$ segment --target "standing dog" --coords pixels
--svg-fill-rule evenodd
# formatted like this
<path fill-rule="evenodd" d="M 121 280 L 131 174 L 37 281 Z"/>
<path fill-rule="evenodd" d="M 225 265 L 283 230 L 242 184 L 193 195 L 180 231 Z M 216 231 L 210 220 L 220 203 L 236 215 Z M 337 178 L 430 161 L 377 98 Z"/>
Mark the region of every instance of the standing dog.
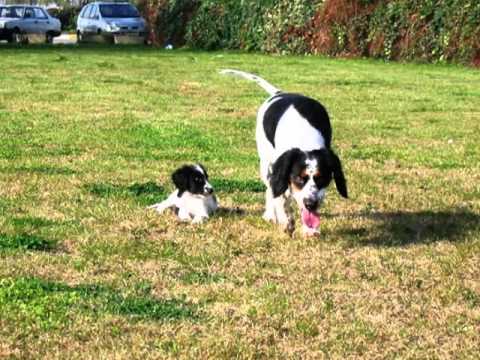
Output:
<path fill-rule="evenodd" d="M 257 116 L 256 140 L 260 163 L 261 177 L 266 186 L 266 207 L 263 218 L 278 223 L 291 235 L 294 230 L 294 219 L 290 205 L 290 198 L 294 198 L 300 210 L 304 234 L 311 235 L 317 234 L 320 223 L 319 209 L 324 200 L 327 188 L 333 178 L 337 189 L 341 196 L 348 198 L 346 183 L 340 160 L 331 148 L 332 132 L 328 113 L 318 101 L 302 95 L 282 92 L 262 78 L 242 71 L 225 69 L 220 74 L 239 76 L 255 82 L 271 96 L 259 108 Z"/>
<path fill-rule="evenodd" d="M 206 169 L 200 164 L 185 165 L 175 171 L 172 175 L 172 180 L 176 187 L 176 189 L 166 200 L 148 207 L 155 210 L 160 214 L 168 208 L 173 208 L 177 214 L 178 218 L 182 221 L 190 221 L 193 223 L 201 223 L 209 218 L 211 214 L 216 211 L 218 206 L 216 198 L 213 192 L 213 188 L 208 181 L 208 175 Z"/>

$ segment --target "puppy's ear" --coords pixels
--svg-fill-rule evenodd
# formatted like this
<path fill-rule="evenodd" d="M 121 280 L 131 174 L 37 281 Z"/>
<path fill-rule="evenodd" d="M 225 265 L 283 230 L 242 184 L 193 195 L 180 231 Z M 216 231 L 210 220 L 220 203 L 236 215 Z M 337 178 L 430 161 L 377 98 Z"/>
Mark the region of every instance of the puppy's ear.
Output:
<path fill-rule="evenodd" d="M 337 190 L 342 197 L 347 198 L 348 198 L 348 193 L 345 179 L 340 160 L 336 154 L 331 150 L 330 151 L 330 157 L 329 155 L 330 165 L 332 169 L 333 175 L 333 176 Z"/>
<path fill-rule="evenodd" d="M 200 163 L 196 164 L 202 169 L 205 175 L 205 177 L 208 181 L 208 174 L 206 168 Z"/>
<path fill-rule="evenodd" d="M 290 175 L 292 170 L 292 167 L 294 163 L 302 158 L 305 154 L 298 148 L 294 148 L 283 153 L 275 162 L 272 167 L 270 178 L 270 183 L 274 197 L 277 197 L 283 194 L 288 188 Z"/>
<path fill-rule="evenodd" d="M 184 192 L 188 190 L 189 183 L 188 174 L 188 170 L 186 166 L 185 166 L 176 170 L 172 175 L 172 180 L 178 190 L 178 197 L 181 197 Z"/>

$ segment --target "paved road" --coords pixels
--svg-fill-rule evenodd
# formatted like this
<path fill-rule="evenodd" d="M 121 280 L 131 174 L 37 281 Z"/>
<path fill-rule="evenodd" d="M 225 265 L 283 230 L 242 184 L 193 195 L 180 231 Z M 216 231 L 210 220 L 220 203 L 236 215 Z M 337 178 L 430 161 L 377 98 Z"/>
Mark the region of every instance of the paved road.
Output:
<path fill-rule="evenodd" d="M 63 33 L 59 36 L 54 38 L 53 44 L 72 45 L 77 44 L 76 34 L 72 33 Z M 123 36 L 125 37 L 120 37 L 116 39 L 116 43 L 121 44 L 143 44 L 143 38 L 133 37 Z M 34 44 L 41 44 L 45 43 L 45 37 L 42 35 L 30 35 L 29 38 L 29 43 Z M 91 39 L 94 41 L 105 42 L 105 40 L 100 37 L 97 39 Z M 5 41 L 0 41 L 0 43 L 8 43 Z"/>
<path fill-rule="evenodd" d="M 59 36 L 54 38 L 54 44 L 56 44 L 73 45 L 77 43 L 76 34 L 63 33 Z M 33 37 L 29 37 L 29 42 L 33 44 L 40 44 L 45 42 L 45 40 L 44 36 L 31 36 Z M 0 40 L 0 44 L 5 43 L 3 44 L 7 44 L 7 40 Z"/>
<path fill-rule="evenodd" d="M 54 38 L 54 44 L 58 44 L 71 45 L 76 44 L 77 41 L 76 36 L 75 34 L 62 33 L 60 36 Z"/>

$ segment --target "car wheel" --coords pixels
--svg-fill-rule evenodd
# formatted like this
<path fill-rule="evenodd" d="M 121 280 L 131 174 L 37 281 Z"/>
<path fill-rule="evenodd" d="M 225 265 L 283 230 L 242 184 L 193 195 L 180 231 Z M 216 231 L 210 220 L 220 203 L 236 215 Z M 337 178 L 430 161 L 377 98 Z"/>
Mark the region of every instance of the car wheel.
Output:
<path fill-rule="evenodd" d="M 54 37 L 52 33 L 47 32 L 46 35 L 45 42 L 48 44 L 53 44 L 53 41 Z"/>
<path fill-rule="evenodd" d="M 77 30 L 77 34 L 76 32 L 77 38 L 77 43 L 81 43 L 84 42 L 85 38 L 84 40 L 84 35 L 81 35 L 83 34 L 79 31 L 81 30 Z"/>

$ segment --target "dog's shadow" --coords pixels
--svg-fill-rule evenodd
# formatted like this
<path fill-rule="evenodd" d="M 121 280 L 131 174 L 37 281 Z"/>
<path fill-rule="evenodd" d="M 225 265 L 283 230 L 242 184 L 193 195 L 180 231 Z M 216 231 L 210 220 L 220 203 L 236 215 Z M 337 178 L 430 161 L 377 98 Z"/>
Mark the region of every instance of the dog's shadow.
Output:
<path fill-rule="evenodd" d="M 266 189 L 265 185 L 261 181 L 255 180 L 245 180 L 223 179 L 212 179 L 211 181 L 212 185 L 217 192 L 224 192 L 229 193 L 240 192 L 261 193 L 265 191 Z"/>
<path fill-rule="evenodd" d="M 220 194 L 225 193 L 231 194 L 240 193 L 263 193 L 266 189 L 264 184 L 261 181 L 248 179 L 249 180 L 223 179 L 214 179 L 210 181 L 216 192 Z M 246 210 L 239 207 L 227 208 L 229 207 L 220 206 L 217 210 L 215 216 L 230 218 L 235 218 L 244 217 L 248 215 L 259 215 L 263 212 L 258 212 L 250 210 Z"/>
<path fill-rule="evenodd" d="M 480 215 L 465 208 L 457 208 L 450 211 L 422 211 L 406 212 L 408 211 L 360 213 L 348 215 L 348 219 L 356 219 L 365 220 L 368 224 L 355 227 L 351 227 L 352 222 L 348 221 L 339 231 L 351 246 L 372 246 L 389 247 L 406 246 L 412 244 L 426 244 L 441 241 L 460 242 L 466 239 L 472 234 L 480 232 Z M 333 213 L 325 217 L 337 217 Z"/>
<path fill-rule="evenodd" d="M 143 205 L 147 205 L 152 204 L 167 196 L 168 194 L 164 188 L 153 182 L 147 182 L 145 183 L 134 183 L 130 185 L 124 185 L 108 183 L 93 183 L 84 185 L 83 187 L 86 191 L 95 196 L 101 198 L 130 198 Z"/>

